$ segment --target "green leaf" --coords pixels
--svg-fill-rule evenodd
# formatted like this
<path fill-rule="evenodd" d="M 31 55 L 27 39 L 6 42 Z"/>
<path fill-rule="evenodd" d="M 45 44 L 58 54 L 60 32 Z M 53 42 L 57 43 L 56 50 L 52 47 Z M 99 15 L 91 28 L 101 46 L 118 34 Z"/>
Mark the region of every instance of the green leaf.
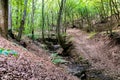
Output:
<path fill-rule="evenodd" d="M 15 56 L 19 55 L 18 54 L 16 51 L 8 49 L 0 48 L 0 55 L 2 55 L 9 56 L 7 55 L 11 54 Z"/>
<path fill-rule="evenodd" d="M 5 54 L 3 55 L 8 56 L 9 55 L 9 51 L 5 50 L 1 52 L 3 53 L 1 54 Z"/>

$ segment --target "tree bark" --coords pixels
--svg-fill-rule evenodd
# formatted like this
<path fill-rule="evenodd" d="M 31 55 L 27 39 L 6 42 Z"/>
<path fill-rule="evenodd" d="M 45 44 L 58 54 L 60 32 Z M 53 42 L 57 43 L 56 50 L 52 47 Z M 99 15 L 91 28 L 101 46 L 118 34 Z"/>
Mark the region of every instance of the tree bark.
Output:
<path fill-rule="evenodd" d="M 31 24 L 32 28 L 31 26 L 32 30 L 32 38 L 34 41 L 34 18 L 35 6 L 35 2 L 36 1 L 32 0 L 32 13 L 31 20 L 32 26 Z"/>
<path fill-rule="evenodd" d="M 43 42 L 45 42 L 44 33 L 45 20 L 44 15 L 44 0 L 42 0 L 42 36 Z"/>
<path fill-rule="evenodd" d="M 62 39 L 61 32 L 60 28 L 61 29 L 60 25 L 61 23 L 61 18 L 63 10 L 65 0 L 61 0 L 61 3 L 58 15 L 57 24 L 56 32 L 57 34 L 58 41 L 61 46 L 63 46 Z"/>
<path fill-rule="evenodd" d="M 7 38 L 8 28 L 8 0 L 0 0 L 0 32 L 1 36 L 4 36 L 2 37 Z"/>
<path fill-rule="evenodd" d="M 8 13 L 8 30 L 11 30 L 12 32 L 12 10 L 11 12 L 12 8 L 9 0 L 9 5 L 7 6 L 9 6 L 8 10 L 9 8 Z"/>

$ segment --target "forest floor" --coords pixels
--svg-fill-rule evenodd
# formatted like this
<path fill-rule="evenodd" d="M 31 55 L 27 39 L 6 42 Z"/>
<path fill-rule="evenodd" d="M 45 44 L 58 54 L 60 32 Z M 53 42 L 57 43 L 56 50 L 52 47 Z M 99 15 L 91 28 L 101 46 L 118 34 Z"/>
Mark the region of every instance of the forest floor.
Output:
<path fill-rule="evenodd" d="M 14 50 L 18 53 L 18 56 L 14 56 L 10 55 L 8 56 L 0 55 L 0 80 L 80 80 L 120 80 L 120 50 L 120 45 L 118 44 L 116 45 L 106 34 L 102 33 L 97 33 L 94 35 L 90 33 L 89 34 L 84 31 L 77 29 L 73 28 L 75 29 L 69 29 L 68 28 L 67 33 L 70 38 L 70 41 L 72 41 L 73 47 L 72 45 L 69 51 L 71 55 L 72 56 L 66 57 L 63 58 L 67 61 L 67 63 L 58 65 L 54 65 L 51 61 L 51 59 L 50 54 L 43 49 L 42 48 L 43 44 L 40 42 L 32 41 L 32 40 L 28 38 L 24 38 L 23 42 L 22 42 L 19 43 L 11 39 L 9 41 L 1 37 L 0 38 L 0 48 L 2 48 Z M 82 78 L 82 76 L 83 74 L 88 76 L 88 78 L 83 77 L 83 79 Z M 114 79 L 112 79 L 106 76 L 109 76 L 113 78 Z M 20 46 L 20 45 L 17 44 L 21 44 L 22 43 L 22 46 Z M 23 43 L 24 41 L 25 43 L 24 45 Z M 89 70 L 88 72 L 85 70 Z M 22 47 L 23 46 L 26 46 L 24 47 L 26 48 Z M 86 62 L 88 61 L 89 63 Z M 102 74 L 101 72 L 102 70 Z"/>
<path fill-rule="evenodd" d="M 25 48 L 24 48 L 17 44 L 9 41 L 1 37 L 0 38 L 0 48 L 15 50 L 18 54 L 17 56 L 7 55 L 9 56 L 0 55 L 0 80 L 79 80 L 79 79 L 73 76 L 68 74 L 62 69 L 56 66 L 52 63 L 50 58 L 45 51 L 44 51 L 36 46 L 32 44 L 33 43 L 29 41 L 29 45 L 27 45 L 28 50 Z"/>
<path fill-rule="evenodd" d="M 75 48 L 71 50 L 71 55 L 75 56 L 76 55 L 77 55 L 76 58 L 79 56 L 81 56 L 85 59 L 89 61 L 93 67 L 94 68 L 98 70 L 102 70 L 105 74 L 110 76 L 114 78 L 114 80 L 120 80 L 120 45 L 118 44 L 114 44 L 114 40 L 113 42 L 105 33 L 97 33 L 96 35 L 92 36 L 84 31 L 83 31 L 76 29 L 68 29 L 67 32 L 68 35 L 71 36 L 73 45 L 74 47 Z"/>

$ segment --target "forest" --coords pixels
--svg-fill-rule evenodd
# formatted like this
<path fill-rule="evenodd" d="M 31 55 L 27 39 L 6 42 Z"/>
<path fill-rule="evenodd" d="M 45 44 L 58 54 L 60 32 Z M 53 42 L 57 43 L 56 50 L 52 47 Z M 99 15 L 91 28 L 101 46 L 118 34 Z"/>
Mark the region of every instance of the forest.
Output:
<path fill-rule="evenodd" d="M 0 80 L 120 80 L 120 0 L 0 0 Z"/>

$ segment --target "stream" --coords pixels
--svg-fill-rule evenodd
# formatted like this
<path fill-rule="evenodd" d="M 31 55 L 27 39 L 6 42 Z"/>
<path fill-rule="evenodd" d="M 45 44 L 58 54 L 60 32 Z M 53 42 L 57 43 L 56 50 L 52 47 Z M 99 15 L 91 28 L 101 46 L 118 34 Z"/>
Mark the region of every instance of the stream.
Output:
<path fill-rule="evenodd" d="M 65 68 L 67 71 L 69 73 L 73 75 L 78 77 L 79 79 L 84 80 L 114 80 L 108 76 L 107 76 L 104 74 L 103 74 L 101 70 L 92 69 L 91 66 L 85 65 L 78 63 L 80 64 L 72 63 L 66 63 L 68 64 L 63 64 L 63 66 L 67 67 Z"/>
<path fill-rule="evenodd" d="M 93 67 L 92 66 L 88 60 L 81 59 L 81 60 L 76 62 L 72 57 L 73 56 L 65 56 L 67 57 L 60 56 L 67 62 L 63 63 L 62 63 L 58 65 L 55 65 L 63 69 L 68 73 L 73 75 L 77 77 L 81 80 L 115 80 L 113 79 L 112 78 L 108 76 L 103 73 L 103 70 L 97 70 Z M 47 50 L 49 54 L 47 55 L 51 55 L 53 53 L 57 53 L 58 50 L 62 48 L 57 44 L 55 43 L 58 41 L 52 40 L 55 42 L 50 42 L 47 44 L 46 45 L 46 50 Z M 38 42 L 36 43 L 40 43 L 40 44 L 42 43 Z M 54 45 L 49 45 L 52 44 Z M 45 50 L 45 47 L 44 48 Z"/>
<path fill-rule="evenodd" d="M 104 74 L 102 70 L 98 70 L 94 69 L 90 63 L 89 62 L 89 61 L 83 59 L 77 62 L 71 57 L 73 56 L 68 56 L 64 57 L 61 57 L 68 62 L 60 64 L 59 63 L 59 67 L 63 68 L 64 70 L 70 74 L 71 74 L 77 77 L 81 80 L 114 80 L 112 78 Z M 59 45 L 58 44 L 54 44 L 54 42 L 52 46 L 48 45 L 48 49 L 49 53 L 53 54 L 51 53 L 57 53 L 58 50 L 61 49 Z"/>

